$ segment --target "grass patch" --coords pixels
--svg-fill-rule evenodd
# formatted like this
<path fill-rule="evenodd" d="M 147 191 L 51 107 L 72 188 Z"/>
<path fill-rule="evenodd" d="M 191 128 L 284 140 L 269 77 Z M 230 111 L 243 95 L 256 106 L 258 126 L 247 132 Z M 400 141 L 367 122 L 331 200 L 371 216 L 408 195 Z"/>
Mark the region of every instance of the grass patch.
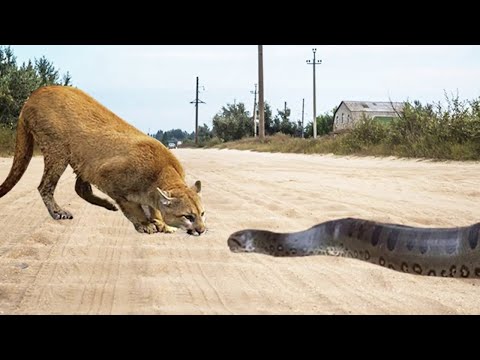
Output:
<path fill-rule="evenodd" d="M 7 127 L 0 126 L 0 157 L 12 157 L 15 151 L 16 133 L 14 129 Z M 34 143 L 34 149 L 33 156 L 42 155 L 42 154 L 39 148 Z"/>
<path fill-rule="evenodd" d="M 0 156 L 5 157 L 13 156 L 15 147 L 15 131 L 11 129 L 4 127 L 0 127 Z"/>
<path fill-rule="evenodd" d="M 389 128 L 380 129 L 384 125 L 370 126 L 364 124 L 349 132 L 343 134 L 322 136 L 316 139 L 307 139 L 295 138 L 282 134 L 266 137 L 263 142 L 256 138 L 246 138 L 237 141 L 227 142 L 206 147 L 225 149 L 251 150 L 261 152 L 316 154 L 352 155 L 373 156 L 391 156 L 413 158 L 424 158 L 442 160 L 480 160 L 480 142 L 472 140 L 460 142 L 444 141 L 429 137 L 423 137 L 410 141 L 406 139 L 402 142 L 396 143 L 392 140 Z"/>

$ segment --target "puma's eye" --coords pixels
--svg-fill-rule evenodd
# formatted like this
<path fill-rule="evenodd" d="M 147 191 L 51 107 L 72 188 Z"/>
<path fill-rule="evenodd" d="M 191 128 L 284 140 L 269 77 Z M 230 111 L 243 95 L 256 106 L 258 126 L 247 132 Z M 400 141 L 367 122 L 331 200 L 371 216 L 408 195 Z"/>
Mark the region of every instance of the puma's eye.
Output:
<path fill-rule="evenodd" d="M 202 212 L 201 214 L 202 218 L 205 214 L 205 212 Z"/>
<path fill-rule="evenodd" d="M 194 222 L 195 221 L 195 217 L 192 215 L 183 215 L 184 218 L 191 222 Z"/>

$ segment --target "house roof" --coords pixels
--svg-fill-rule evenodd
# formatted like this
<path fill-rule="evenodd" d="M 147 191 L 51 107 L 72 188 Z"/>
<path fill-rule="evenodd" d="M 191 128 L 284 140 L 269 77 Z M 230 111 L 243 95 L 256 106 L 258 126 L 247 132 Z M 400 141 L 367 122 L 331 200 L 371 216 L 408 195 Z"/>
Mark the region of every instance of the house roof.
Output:
<path fill-rule="evenodd" d="M 391 112 L 395 111 L 399 112 L 403 110 L 404 104 L 403 102 L 380 102 L 358 101 L 342 101 L 347 107 L 350 111 L 355 112 Z"/>

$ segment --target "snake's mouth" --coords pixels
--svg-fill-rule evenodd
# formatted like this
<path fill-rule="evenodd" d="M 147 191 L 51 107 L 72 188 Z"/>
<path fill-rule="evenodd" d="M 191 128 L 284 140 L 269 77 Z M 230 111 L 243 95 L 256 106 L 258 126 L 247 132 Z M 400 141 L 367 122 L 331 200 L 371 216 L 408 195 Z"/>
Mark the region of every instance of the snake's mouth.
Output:
<path fill-rule="evenodd" d="M 227 241 L 227 243 L 231 251 L 236 253 L 241 252 L 255 252 L 255 245 L 254 240 L 249 230 L 245 230 L 237 232 L 230 235 Z"/>
<path fill-rule="evenodd" d="M 242 244 L 239 243 L 241 242 L 234 238 L 230 238 L 229 240 L 228 238 L 228 246 L 230 246 L 230 250 L 236 249 L 240 248 L 240 249 L 242 248 Z"/>
<path fill-rule="evenodd" d="M 241 244 L 237 239 L 230 237 L 229 238 L 227 242 L 230 250 L 230 251 L 235 252 L 242 252 L 243 250 Z"/>
<path fill-rule="evenodd" d="M 229 247 L 232 252 L 245 252 L 246 250 L 245 245 L 241 243 L 243 243 L 243 241 L 235 234 L 233 234 L 228 238 L 227 243 Z"/>

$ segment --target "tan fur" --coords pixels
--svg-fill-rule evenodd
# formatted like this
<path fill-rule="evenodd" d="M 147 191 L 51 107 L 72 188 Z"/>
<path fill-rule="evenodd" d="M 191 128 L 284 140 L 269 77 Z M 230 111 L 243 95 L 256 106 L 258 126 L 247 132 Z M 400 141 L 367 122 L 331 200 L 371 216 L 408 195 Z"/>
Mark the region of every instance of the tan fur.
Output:
<path fill-rule="evenodd" d="M 90 203 L 112 210 L 117 210 L 114 204 L 107 200 L 93 195 L 91 183 L 115 200 L 125 215 L 139 232 L 172 232 L 180 227 L 188 231 L 201 233 L 205 231 L 204 210 L 200 197 L 201 184 L 198 180 L 191 188 L 186 185 L 184 170 L 171 151 L 158 141 L 139 131 L 82 91 L 72 87 L 56 86 L 47 86 L 34 91 L 23 107 L 18 121 L 16 147 L 13 164 L 7 179 L 0 187 L 0 197 L 9 192 L 21 178 L 27 167 L 33 153 L 33 141 L 37 142 L 44 156 L 45 167 L 43 177 L 38 189 L 49 212 L 54 219 L 73 218 L 69 212 L 60 208 L 53 197 L 54 191 L 60 177 L 69 164 L 77 175 L 75 187 L 77 194 Z M 149 207 L 148 217 L 141 205 Z"/>

